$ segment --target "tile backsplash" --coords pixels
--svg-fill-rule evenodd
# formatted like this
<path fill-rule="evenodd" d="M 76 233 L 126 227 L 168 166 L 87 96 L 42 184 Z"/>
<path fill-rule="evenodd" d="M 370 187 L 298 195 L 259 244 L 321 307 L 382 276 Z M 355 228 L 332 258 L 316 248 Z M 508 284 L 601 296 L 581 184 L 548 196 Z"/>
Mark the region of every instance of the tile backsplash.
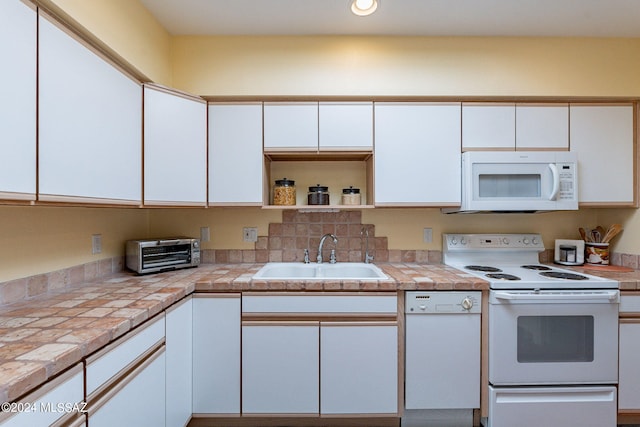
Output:
<path fill-rule="evenodd" d="M 442 263 L 442 253 L 438 250 L 410 250 L 388 249 L 388 237 L 376 235 L 375 224 L 363 224 L 361 211 L 345 211 L 329 212 L 289 210 L 283 210 L 281 223 L 269 223 L 268 236 L 259 236 L 254 248 L 246 250 L 226 249 L 203 249 L 201 255 L 202 264 L 220 264 L 286 262 L 302 262 L 304 258 L 304 250 L 308 248 L 310 261 L 315 261 L 321 236 L 328 233 L 333 234 L 338 238 L 337 246 L 328 238 L 325 243 L 322 257 L 328 261 L 331 249 L 335 249 L 338 262 L 360 262 L 364 261 L 366 240 L 362 230 L 369 230 L 369 253 L 374 256 L 374 262 L 437 264 Z M 55 271 L 0 283 L 0 305 L 5 305 L 40 295 L 76 286 L 106 277 L 125 270 L 124 257 L 113 257 Z M 612 265 L 617 265 L 638 269 L 640 265 L 640 255 L 612 252 L 610 260 Z M 540 254 L 540 262 L 545 263 L 553 262 L 553 249 L 547 249 Z"/>
<path fill-rule="evenodd" d="M 365 229 L 369 232 L 368 253 L 374 256 L 374 262 L 441 263 L 441 251 L 415 250 L 389 250 L 387 236 L 376 236 L 375 224 L 362 224 L 361 211 L 318 212 L 314 211 L 309 212 L 294 210 L 283 210 L 282 222 L 269 224 L 268 235 L 258 237 L 254 250 L 203 250 L 202 257 L 204 263 L 278 262 L 302 262 L 304 258 L 304 250 L 308 248 L 310 261 L 315 261 L 321 237 L 325 234 L 334 234 L 339 241 L 335 246 L 330 239 L 326 240 L 323 249 L 323 259 L 328 260 L 332 249 L 335 249 L 338 262 L 364 262 L 366 247 Z"/>

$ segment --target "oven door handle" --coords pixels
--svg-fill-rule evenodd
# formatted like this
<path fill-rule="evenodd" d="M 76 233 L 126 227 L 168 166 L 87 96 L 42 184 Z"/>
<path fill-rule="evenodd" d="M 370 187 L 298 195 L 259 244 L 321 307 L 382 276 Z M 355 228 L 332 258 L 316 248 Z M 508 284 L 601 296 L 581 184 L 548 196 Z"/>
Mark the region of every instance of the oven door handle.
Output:
<path fill-rule="evenodd" d="M 495 299 L 507 301 L 515 301 L 524 302 L 522 301 L 538 302 L 542 301 L 549 302 L 555 301 L 560 302 L 569 302 L 573 303 L 588 302 L 590 303 L 599 302 L 613 303 L 618 302 L 619 296 L 618 291 L 612 291 L 610 292 L 605 291 L 601 292 L 585 293 L 576 292 L 548 294 L 540 293 L 542 294 L 528 293 L 524 294 L 520 293 L 500 292 L 494 292 Z"/>

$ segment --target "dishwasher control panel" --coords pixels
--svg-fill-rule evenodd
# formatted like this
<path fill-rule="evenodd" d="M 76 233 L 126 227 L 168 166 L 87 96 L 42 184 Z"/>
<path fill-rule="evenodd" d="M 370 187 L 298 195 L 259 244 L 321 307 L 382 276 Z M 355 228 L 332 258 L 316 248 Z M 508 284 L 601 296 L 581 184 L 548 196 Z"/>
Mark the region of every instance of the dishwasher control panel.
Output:
<path fill-rule="evenodd" d="M 481 313 L 481 292 L 477 291 L 472 291 L 468 292 L 462 291 L 448 291 L 444 292 L 434 291 L 412 291 L 405 294 L 405 313 L 410 314 L 464 314 Z"/>

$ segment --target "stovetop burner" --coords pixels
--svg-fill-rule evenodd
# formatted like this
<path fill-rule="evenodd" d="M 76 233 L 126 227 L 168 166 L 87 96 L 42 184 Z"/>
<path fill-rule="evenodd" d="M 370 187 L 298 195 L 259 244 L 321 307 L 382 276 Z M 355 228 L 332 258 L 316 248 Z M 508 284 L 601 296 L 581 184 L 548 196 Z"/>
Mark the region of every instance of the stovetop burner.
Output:
<path fill-rule="evenodd" d="M 552 268 L 542 265 L 523 265 L 520 267 L 526 269 L 531 270 L 544 271 L 548 271 L 552 270 Z"/>
<path fill-rule="evenodd" d="M 470 265 L 463 267 L 465 268 L 473 271 L 486 272 L 494 273 L 501 272 L 502 270 L 498 268 L 489 266 L 479 265 Z"/>
<path fill-rule="evenodd" d="M 546 277 L 547 277 L 559 279 L 572 280 L 588 280 L 588 277 L 578 274 L 571 273 L 567 272 L 550 271 L 548 272 L 543 272 L 539 274 Z"/>
<path fill-rule="evenodd" d="M 493 279 L 511 281 L 516 281 L 521 280 L 520 277 L 514 275 L 501 273 L 490 273 L 492 274 L 487 274 L 486 277 Z"/>

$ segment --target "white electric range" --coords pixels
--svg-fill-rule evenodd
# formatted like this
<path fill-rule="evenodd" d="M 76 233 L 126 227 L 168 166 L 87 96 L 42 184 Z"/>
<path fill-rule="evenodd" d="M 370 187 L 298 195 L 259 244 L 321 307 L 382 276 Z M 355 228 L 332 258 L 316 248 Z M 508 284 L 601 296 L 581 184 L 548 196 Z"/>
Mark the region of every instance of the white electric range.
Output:
<path fill-rule="evenodd" d="M 540 234 L 444 234 L 443 239 L 443 259 L 445 264 L 489 281 L 488 322 L 488 364 L 489 396 L 488 419 L 484 420 L 486 427 L 513 427 L 564 426 L 569 419 L 573 425 L 584 427 L 615 427 L 617 414 L 618 350 L 618 316 L 619 294 L 617 281 L 539 263 L 538 256 L 545 248 Z"/>

